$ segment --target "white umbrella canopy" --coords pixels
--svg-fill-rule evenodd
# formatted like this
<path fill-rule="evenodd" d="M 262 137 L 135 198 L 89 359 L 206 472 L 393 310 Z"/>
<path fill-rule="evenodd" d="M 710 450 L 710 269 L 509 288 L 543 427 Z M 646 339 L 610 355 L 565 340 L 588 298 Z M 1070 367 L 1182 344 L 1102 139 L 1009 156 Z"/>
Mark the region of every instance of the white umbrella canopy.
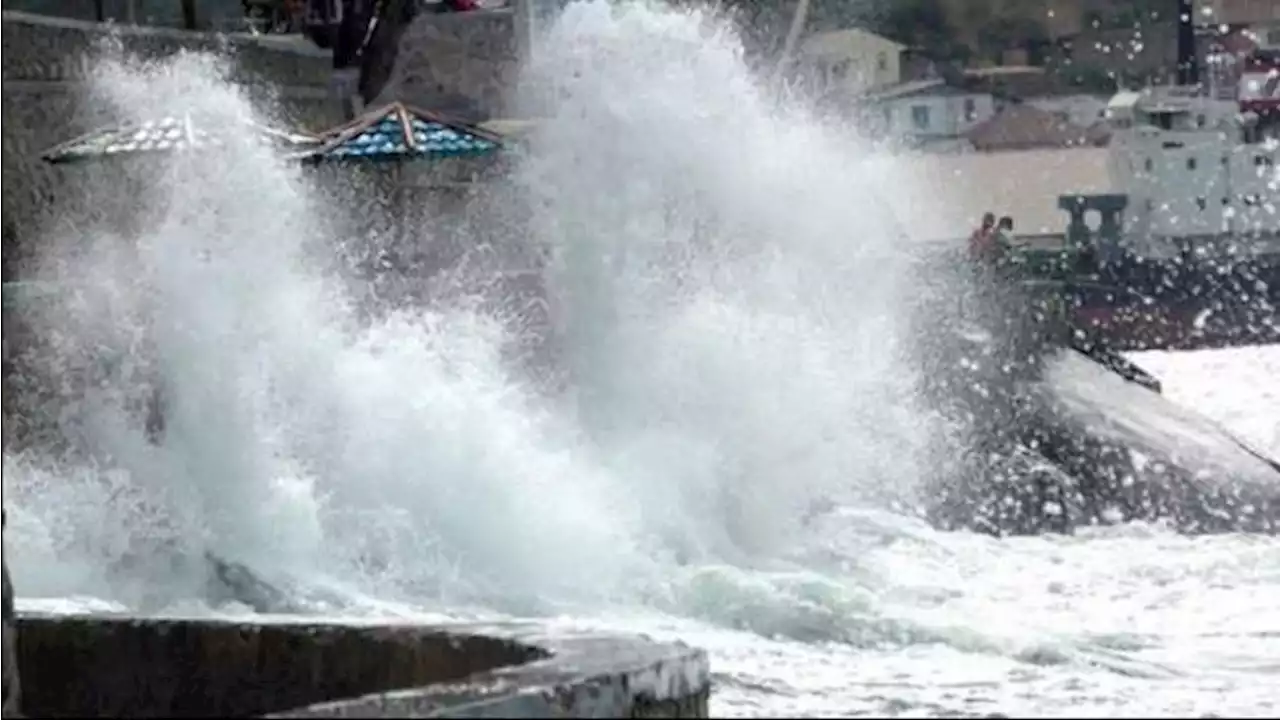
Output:
<path fill-rule="evenodd" d="M 165 116 L 138 122 L 105 127 L 56 145 L 43 153 L 41 158 L 50 163 L 72 163 L 146 154 L 198 151 L 218 148 L 240 135 L 250 134 L 259 136 L 286 153 L 303 153 L 319 145 L 322 140 L 313 134 L 273 128 L 247 118 L 232 124 L 205 122 L 189 113 L 175 116 Z"/>

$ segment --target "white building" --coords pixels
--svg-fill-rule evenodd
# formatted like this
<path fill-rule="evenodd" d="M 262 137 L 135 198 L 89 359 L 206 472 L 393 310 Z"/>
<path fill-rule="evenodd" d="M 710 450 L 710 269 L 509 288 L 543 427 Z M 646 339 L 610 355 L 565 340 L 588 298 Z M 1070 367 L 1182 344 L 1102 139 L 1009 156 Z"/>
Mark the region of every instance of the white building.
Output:
<path fill-rule="evenodd" d="M 996 101 L 992 94 L 968 90 L 948 84 L 944 79 L 934 79 L 909 82 L 866 95 L 863 100 L 864 120 L 869 130 L 875 130 L 908 144 L 926 146 L 944 146 L 954 143 L 958 147 L 965 146 L 963 135 L 975 126 L 992 117 L 996 111 Z"/>
<path fill-rule="evenodd" d="M 1108 156 L 1108 170 L 1114 190 L 1128 194 L 1130 203 L 1126 211 L 1126 236 L 1146 244 L 1137 251 L 1158 256 L 1172 252 L 1169 238 L 1270 235 L 1280 232 L 1276 203 L 1280 195 L 1280 134 L 1275 127 L 1259 128 L 1241 115 L 1236 103 L 1180 93 L 1175 89 L 1153 89 L 1141 92 L 1121 92 L 1112 99 L 1106 112 L 1113 131 Z"/>
<path fill-rule="evenodd" d="M 1271 23 L 1280 24 L 1280 3 L 1275 0 L 1199 0 L 1196 4 L 1200 16 L 1206 20 L 1216 23 L 1243 25 L 1253 25 Z"/>
<path fill-rule="evenodd" d="M 812 85 L 824 93 L 831 92 L 852 96 L 861 94 L 869 90 L 897 84 L 901 77 L 901 56 L 905 46 L 860 28 L 850 28 L 811 34 L 802 41 L 797 53 L 797 63 Z"/>

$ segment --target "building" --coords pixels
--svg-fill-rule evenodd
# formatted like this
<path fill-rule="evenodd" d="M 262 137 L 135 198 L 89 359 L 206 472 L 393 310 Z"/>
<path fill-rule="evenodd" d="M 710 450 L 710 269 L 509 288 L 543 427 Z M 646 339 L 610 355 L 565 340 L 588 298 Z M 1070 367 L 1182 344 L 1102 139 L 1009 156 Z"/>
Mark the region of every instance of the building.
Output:
<path fill-rule="evenodd" d="M 1090 94 L 1069 94 L 1026 98 L 1026 104 L 1047 112 L 1072 125 L 1088 128 L 1105 120 L 1105 112 L 1110 96 Z"/>
<path fill-rule="evenodd" d="M 1280 3 L 1275 0 L 1198 0 L 1200 14 L 1213 23 L 1231 25 L 1253 25 L 1280 24 Z"/>
<path fill-rule="evenodd" d="M 971 90 L 943 78 L 904 83 L 866 95 L 861 102 L 864 126 L 900 140 L 909 145 L 941 149 L 966 147 L 964 135 L 972 128 L 992 117 L 996 111 L 996 97 L 990 93 Z"/>
<path fill-rule="evenodd" d="M 1099 85 L 1115 86 L 1117 80 L 1121 86 L 1171 82 L 1174 76 L 1177 64 L 1177 24 L 1172 20 L 1147 21 L 1139 30 L 1132 27 L 1089 27 L 1074 35 L 1060 40 L 1046 61 L 1049 67 L 1093 90 L 1100 89 Z"/>
<path fill-rule="evenodd" d="M 993 116 L 969 129 L 964 136 L 975 151 L 986 152 L 1093 147 L 1104 143 L 1108 137 L 1102 132 L 1104 125 L 1098 125 L 1092 130 L 1087 126 L 1077 125 L 1055 114 L 1026 103 L 1007 104 Z"/>
<path fill-rule="evenodd" d="M 1248 100 L 1220 99 L 1166 89 L 1119 93 L 1109 102 L 1108 115 L 1113 131 L 1108 163 L 1111 180 L 1129 196 L 1125 230 L 1134 237 L 1145 238 L 1154 243 L 1148 254 L 1172 251 L 1171 239 L 1241 234 L 1248 237 L 1278 237 L 1280 230 L 1272 205 L 1280 152 L 1280 128 L 1269 124 L 1248 126 L 1239 122 L 1240 111 Z"/>
<path fill-rule="evenodd" d="M 990 93 L 998 98 L 1019 99 L 1055 94 L 1061 91 L 1062 84 L 1059 78 L 1040 67 L 1021 65 L 1003 65 L 990 67 L 965 69 L 957 80 L 973 91 Z"/>
<path fill-rule="evenodd" d="M 904 229 L 910 239 L 917 242 L 948 241 L 961 244 L 985 211 L 1014 217 L 1017 233 L 1022 237 L 1064 232 L 1069 217 L 1058 206 L 1058 196 L 1068 193 L 1108 193 L 1114 189 L 1107 171 L 1107 151 L 1099 147 L 1072 147 L 1000 152 L 959 152 L 955 153 L 903 152 L 877 160 L 877 170 L 894 179 L 894 192 L 885 193 L 884 199 L 899 216 L 913 218 Z"/>
<path fill-rule="evenodd" d="M 859 28 L 849 28 L 810 34 L 802 41 L 797 54 L 798 65 L 803 75 L 820 93 L 850 96 L 860 95 L 869 90 L 894 85 L 901 81 L 902 54 L 906 46 Z"/>

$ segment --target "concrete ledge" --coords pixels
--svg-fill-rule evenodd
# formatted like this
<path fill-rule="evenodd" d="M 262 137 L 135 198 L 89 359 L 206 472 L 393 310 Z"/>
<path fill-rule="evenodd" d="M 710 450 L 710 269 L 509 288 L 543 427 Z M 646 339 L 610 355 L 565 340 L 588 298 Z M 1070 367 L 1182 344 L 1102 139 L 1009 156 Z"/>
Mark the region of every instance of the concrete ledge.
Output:
<path fill-rule="evenodd" d="M 23 712 L 36 717 L 570 717 L 707 717 L 710 681 L 708 661 L 702 651 L 677 644 L 658 644 L 643 638 L 583 634 L 551 635 L 536 624 L 422 626 L 385 624 L 239 623 L 228 621 L 18 614 L 18 662 L 23 672 Z"/>
<path fill-rule="evenodd" d="M 326 87 L 329 81 L 331 52 L 320 49 L 297 36 L 264 36 L 195 32 L 169 28 L 99 23 L 6 10 L 2 14 L 3 39 L 6 49 L 3 64 L 5 80 L 52 81 L 83 80 L 95 71 L 95 56 L 104 41 L 146 58 L 161 57 L 185 50 L 223 51 L 236 55 L 242 67 L 286 84 L 310 84 Z"/>

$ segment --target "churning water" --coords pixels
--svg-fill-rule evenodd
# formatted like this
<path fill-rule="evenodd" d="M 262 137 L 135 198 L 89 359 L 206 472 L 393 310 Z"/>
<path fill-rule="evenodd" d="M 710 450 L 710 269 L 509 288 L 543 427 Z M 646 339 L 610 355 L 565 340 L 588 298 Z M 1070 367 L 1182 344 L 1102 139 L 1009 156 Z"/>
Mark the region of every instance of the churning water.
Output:
<path fill-rule="evenodd" d="M 81 225 L 94 242 L 57 257 L 51 273 L 81 279 L 82 291 L 43 314 L 68 367 L 101 357 L 121 358 L 64 421 L 97 462 L 28 455 L 4 458 L 8 561 L 27 606 L 124 607 L 145 612 L 248 612 L 209 600 L 199 568 L 183 560 L 207 551 L 242 562 L 291 588 L 310 611 L 336 615 L 439 617 L 535 615 L 568 625 L 645 631 L 701 644 L 713 652 L 717 714 L 1252 714 L 1275 714 L 1280 548 L 1274 538 L 1183 538 L 1143 525 L 1062 537 L 1004 540 L 931 530 L 912 515 L 917 479 L 929 471 L 937 423 L 917 400 L 910 370 L 908 252 L 883 193 L 909 194 L 851 133 L 779 101 L 749 72 L 729 26 L 706 13 L 588 3 L 570 6 L 552 28 L 528 75 L 551 119 L 529 141 L 511 183 L 532 214 L 516 239 L 549 249 L 546 274 L 567 390 L 551 393 L 506 352 L 510 323 L 459 292 L 423 308 L 358 309 L 328 257 L 345 241 L 326 221 L 328 196 L 309 174 L 248 137 L 218 152 L 173 154 L 138 199 L 135 238 Z M 260 113 L 208 57 L 186 56 L 158 65 L 106 64 L 95 89 L 125 114 L 191 111 L 208 122 L 231 124 Z M 1215 413 L 1277 451 L 1276 422 L 1256 389 L 1280 376 L 1272 349 L 1216 356 L 1233 375 L 1214 377 Z M 138 411 L 141 377 L 165 388 L 165 432 L 153 444 Z M 1174 356 L 1155 357 L 1172 392 L 1192 394 L 1207 382 Z"/>

